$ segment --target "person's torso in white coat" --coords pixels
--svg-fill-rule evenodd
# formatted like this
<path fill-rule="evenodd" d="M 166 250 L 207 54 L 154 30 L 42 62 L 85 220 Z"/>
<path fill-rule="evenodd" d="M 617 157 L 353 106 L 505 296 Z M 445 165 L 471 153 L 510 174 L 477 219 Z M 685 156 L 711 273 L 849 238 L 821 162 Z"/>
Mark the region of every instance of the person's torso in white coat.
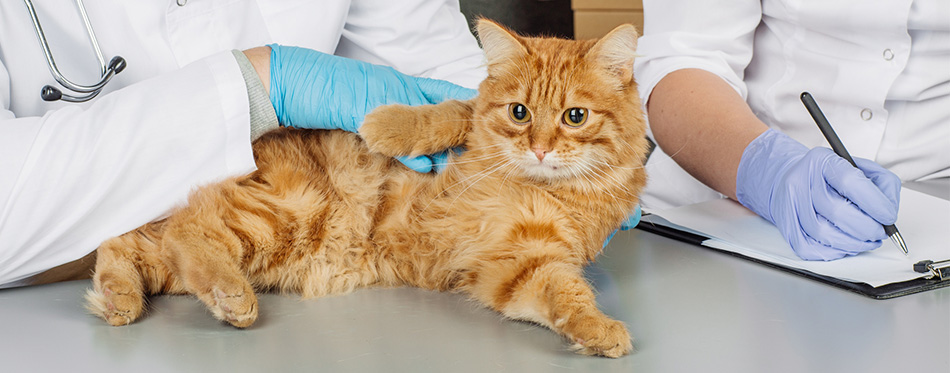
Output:
<path fill-rule="evenodd" d="M 336 1 L 190 0 L 179 6 L 175 0 L 138 2 L 86 0 L 85 7 L 106 61 L 117 54 L 128 60 L 128 67 L 108 84 L 101 95 L 89 103 L 42 102 L 39 89 L 47 84 L 59 87 L 52 78 L 25 5 L 19 1 L 0 2 L 0 174 L 0 285 L 84 256 L 105 239 L 153 220 L 184 201 L 189 191 L 199 185 L 254 170 L 249 140 L 247 94 L 242 75 L 230 52 L 273 43 L 304 47 L 393 67 L 406 74 L 445 79 L 474 89 L 485 75 L 482 55 L 455 0 L 393 2 L 385 0 Z M 97 81 L 100 69 L 74 1 L 34 1 L 56 63 L 65 77 L 81 85 Z"/>
<path fill-rule="evenodd" d="M 645 0 L 646 30 L 640 41 L 636 75 L 645 101 L 656 84 L 669 72 L 684 68 L 699 68 L 713 72 L 727 81 L 745 98 L 756 115 L 770 127 L 780 130 L 809 147 L 829 146 L 799 100 L 800 93 L 810 91 L 852 155 L 874 160 L 907 181 L 950 177 L 950 3 L 942 0 L 906 0 L 871 4 L 856 0 L 837 1 L 739 0 L 710 2 L 702 1 Z M 661 150 L 649 161 L 650 180 L 643 203 L 659 209 L 721 197 L 688 175 Z"/>

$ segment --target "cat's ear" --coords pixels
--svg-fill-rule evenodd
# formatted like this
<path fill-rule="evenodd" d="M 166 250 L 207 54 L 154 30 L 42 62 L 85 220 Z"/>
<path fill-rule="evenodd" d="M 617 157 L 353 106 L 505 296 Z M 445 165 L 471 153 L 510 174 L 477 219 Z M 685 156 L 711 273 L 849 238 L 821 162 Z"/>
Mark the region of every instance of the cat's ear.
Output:
<path fill-rule="evenodd" d="M 487 59 L 487 67 L 490 75 L 494 75 L 499 65 L 511 60 L 516 60 L 528 54 L 527 50 L 516 35 L 497 23 L 484 19 L 479 19 L 476 27 L 478 36 L 480 40 Z"/>
<path fill-rule="evenodd" d="M 594 58 L 597 64 L 618 76 L 624 84 L 629 83 L 633 77 L 633 64 L 635 57 L 637 57 L 636 51 L 638 35 L 636 28 L 628 23 L 617 27 L 603 37 L 593 46 L 588 54 L 589 58 Z"/>

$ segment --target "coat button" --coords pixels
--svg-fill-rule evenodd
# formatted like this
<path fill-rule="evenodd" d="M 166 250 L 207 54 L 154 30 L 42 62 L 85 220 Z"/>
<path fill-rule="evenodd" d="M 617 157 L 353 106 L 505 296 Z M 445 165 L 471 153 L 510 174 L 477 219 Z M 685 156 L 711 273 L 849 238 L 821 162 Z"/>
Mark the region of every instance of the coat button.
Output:
<path fill-rule="evenodd" d="M 182 7 L 186 5 L 188 1 L 189 0 L 177 0 L 176 2 L 178 6 Z"/>
<path fill-rule="evenodd" d="M 883 52 L 883 58 L 887 61 L 891 61 L 894 57 L 895 56 L 892 50 L 888 49 L 885 49 Z"/>
<path fill-rule="evenodd" d="M 867 121 L 871 119 L 873 115 L 873 113 L 870 109 L 866 108 L 865 107 L 862 111 L 861 109 L 860 115 L 862 120 Z"/>

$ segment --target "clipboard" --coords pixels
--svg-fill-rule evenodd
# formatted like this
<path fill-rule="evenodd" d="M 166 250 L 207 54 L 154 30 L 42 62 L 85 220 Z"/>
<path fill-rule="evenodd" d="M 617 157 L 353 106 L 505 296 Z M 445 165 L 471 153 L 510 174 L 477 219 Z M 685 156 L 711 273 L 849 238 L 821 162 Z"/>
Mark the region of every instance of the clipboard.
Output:
<path fill-rule="evenodd" d="M 829 276 L 818 274 L 807 270 L 789 267 L 751 257 L 738 253 L 703 245 L 703 243 L 711 238 L 697 233 L 678 229 L 655 221 L 652 214 L 645 213 L 636 227 L 637 229 L 708 249 L 735 257 L 744 259 L 771 268 L 829 285 L 874 299 L 883 300 L 950 286 L 950 260 L 936 261 L 922 261 L 914 264 L 914 270 L 919 273 L 929 273 L 921 278 L 874 287 L 865 283 L 852 282 Z"/>

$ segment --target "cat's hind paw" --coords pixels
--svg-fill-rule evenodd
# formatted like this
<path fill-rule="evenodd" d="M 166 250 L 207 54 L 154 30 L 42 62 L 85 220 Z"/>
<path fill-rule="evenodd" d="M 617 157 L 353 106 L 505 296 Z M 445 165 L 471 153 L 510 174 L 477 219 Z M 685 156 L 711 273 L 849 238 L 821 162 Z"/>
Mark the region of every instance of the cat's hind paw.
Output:
<path fill-rule="evenodd" d="M 85 298 L 87 310 L 94 315 L 100 317 L 112 326 L 120 326 L 129 324 L 136 320 L 141 315 L 144 308 L 144 300 L 142 294 L 121 293 L 117 293 L 108 288 L 100 292 L 88 288 Z"/>

